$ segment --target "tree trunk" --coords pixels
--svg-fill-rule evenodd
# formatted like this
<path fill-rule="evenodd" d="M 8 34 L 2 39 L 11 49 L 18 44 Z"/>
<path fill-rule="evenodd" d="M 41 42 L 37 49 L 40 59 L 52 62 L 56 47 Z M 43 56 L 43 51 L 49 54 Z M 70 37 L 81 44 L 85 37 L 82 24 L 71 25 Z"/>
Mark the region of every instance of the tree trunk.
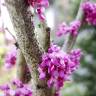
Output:
<path fill-rule="evenodd" d="M 5 0 L 6 4 L 7 7 L 13 23 L 14 27 L 17 37 L 18 42 L 20 49 L 21 50 L 24 57 L 28 65 L 29 69 L 31 73 L 32 80 L 31 80 L 33 96 L 52 96 L 51 89 L 48 89 L 46 83 L 47 85 L 46 81 L 43 81 L 39 80 L 39 75 L 37 69 L 37 67 L 40 62 L 42 53 L 46 50 L 43 46 L 41 46 L 43 47 L 39 46 L 40 41 L 39 43 L 37 39 L 36 40 L 36 35 L 34 31 L 34 26 L 32 21 L 30 20 L 32 19 L 30 15 L 29 17 L 28 6 L 26 2 L 26 0 Z M 41 41 L 46 43 L 43 43 L 48 47 L 46 47 L 48 50 L 50 40 L 49 40 L 45 38 L 46 40 Z M 46 33 L 48 34 L 44 34 L 45 36 L 45 37 L 50 35 L 49 34 L 49 33 L 46 32 L 49 31 L 48 28 L 45 28 L 45 33 Z M 48 38 L 50 37 L 47 37 Z"/>

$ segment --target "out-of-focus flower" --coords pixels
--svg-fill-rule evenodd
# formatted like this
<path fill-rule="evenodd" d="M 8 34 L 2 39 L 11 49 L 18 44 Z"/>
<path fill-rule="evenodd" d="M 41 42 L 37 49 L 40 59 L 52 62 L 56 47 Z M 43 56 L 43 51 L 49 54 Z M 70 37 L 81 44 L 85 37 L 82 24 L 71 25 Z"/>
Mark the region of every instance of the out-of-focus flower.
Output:
<path fill-rule="evenodd" d="M 57 33 L 56 31 L 57 36 L 61 36 L 67 34 L 69 29 L 69 28 L 65 22 L 64 22 L 58 26 L 58 28 Z"/>
<path fill-rule="evenodd" d="M 88 1 L 89 2 L 85 2 L 82 6 L 84 13 L 85 17 L 85 21 L 90 24 L 95 25 L 96 25 L 96 3 L 92 3 Z"/>
<path fill-rule="evenodd" d="M 73 36 L 76 36 L 78 33 L 79 27 L 80 29 L 81 22 L 77 20 L 72 22 L 71 22 L 69 26 L 65 23 L 60 24 L 56 33 L 58 35 L 56 36 L 61 36 L 66 34 L 69 33 Z"/>
<path fill-rule="evenodd" d="M 8 84 L 0 86 L 0 90 L 4 92 L 4 96 L 32 96 L 32 92 L 31 87 L 30 87 L 27 85 L 22 83 L 20 80 L 16 79 L 17 80 L 13 80 L 10 85 Z"/>
<path fill-rule="evenodd" d="M 45 14 L 44 16 L 45 8 L 46 8 L 50 5 L 49 4 L 48 0 L 27 0 L 28 4 L 32 6 L 36 11 L 41 21 L 42 19 L 42 21 L 45 20 Z"/>
<path fill-rule="evenodd" d="M 15 46 L 14 48 L 9 51 L 8 52 L 5 56 L 5 66 L 6 68 L 10 68 L 16 64 L 16 60 L 17 50 Z"/>
<path fill-rule="evenodd" d="M 32 5 L 34 7 L 42 6 L 47 7 L 49 6 L 49 4 L 48 0 L 27 0 L 28 4 Z"/>
<path fill-rule="evenodd" d="M 73 35 L 71 36 L 76 36 L 78 33 L 81 23 L 81 22 L 77 20 L 72 22 L 71 21 L 69 28 L 69 32 Z"/>

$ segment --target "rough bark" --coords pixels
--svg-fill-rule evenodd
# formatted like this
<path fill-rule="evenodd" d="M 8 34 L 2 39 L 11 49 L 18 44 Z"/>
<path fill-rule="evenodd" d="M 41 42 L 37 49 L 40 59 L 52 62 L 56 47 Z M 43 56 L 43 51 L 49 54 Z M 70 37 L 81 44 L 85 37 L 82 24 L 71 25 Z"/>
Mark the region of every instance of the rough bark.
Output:
<path fill-rule="evenodd" d="M 41 25 L 42 25 L 42 32 L 44 36 L 42 41 L 44 41 L 41 46 L 43 46 L 44 51 L 47 51 L 49 46 L 50 46 L 50 31 L 52 30 L 47 26 L 46 21 L 45 22 L 41 22 Z M 45 40 L 45 41 L 44 40 Z"/>
<path fill-rule="evenodd" d="M 31 74 L 29 70 L 28 66 L 22 53 L 20 49 L 18 49 L 17 59 L 16 63 L 17 67 L 17 77 L 24 83 L 28 83 L 31 79 Z"/>
<path fill-rule="evenodd" d="M 27 12 L 28 5 L 26 4 L 26 0 L 5 0 L 7 8 L 8 8 L 9 12 L 10 15 L 14 26 L 15 31 L 17 36 L 18 42 L 20 49 L 22 52 L 24 56 L 30 70 L 32 79 L 31 81 L 32 86 L 33 96 L 51 96 L 52 94 L 51 95 L 51 90 L 47 88 L 47 87 L 46 83 L 43 82 L 39 80 L 38 75 L 39 75 L 37 69 L 37 67 L 40 62 L 42 53 L 44 52 L 43 48 L 40 48 L 40 47 L 36 38 L 36 36 L 34 30 L 33 22 L 31 22 L 31 16 L 28 15 L 28 10 Z"/>

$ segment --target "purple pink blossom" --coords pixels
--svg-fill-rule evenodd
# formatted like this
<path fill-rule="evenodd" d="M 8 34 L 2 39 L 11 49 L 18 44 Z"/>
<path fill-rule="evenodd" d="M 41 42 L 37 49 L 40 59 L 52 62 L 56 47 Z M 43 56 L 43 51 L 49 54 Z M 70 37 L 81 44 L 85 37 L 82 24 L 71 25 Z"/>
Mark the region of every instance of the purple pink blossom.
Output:
<path fill-rule="evenodd" d="M 96 3 L 92 3 L 88 1 L 89 2 L 85 2 L 82 6 L 82 10 L 83 8 L 85 18 L 84 18 L 87 23 L 94 25 L 96 25 Z"/>
<path fill-rule="evenodd" d="M 44 16 L 45 8 L 46 8 L 50 5 L 49 4 L 48 0 L 27 0 L 28 4 L 32 6 L 36 11 L 41 21 L 42 19 L 42 21 L 45 20 L 45 14 Z"/>
<path fill-rule="evenodd" d="M 74 71 L 75 70 L 77 69 L 79 64 L 81 55 L 81 51 L 79 49 L 75 50 L 72 51 L 68 54 L 62 50 L 61 50 L 59 46 L 52 44 L 50 48 L 49 47 L 48 52 L 44 53 L 42 57 L 42 61 L 39 65 L 38 68 L 39 74 L 40 72 L 39 78 L 43 80 L 46 78 L 48 78 L 47 84 L 49 88 L 54 87 L 56 91 L 56 96 L 59 96 L 58 93 L 61 87 L 63 87 L 65 81 L 68 81 L 70 76 Z"/>
<path fill-rule="evenodd" d="M 5 66 L 6 68 L 10 68 L 16 64 L 16 62 L 17 50 L 15 46 L 14 48 L 7 52 L 5 56 Z"/>
<path fill-rule="evenodd" d="M 4 96 L 32 96 L 32 92 L 31 87 L 27 85 L 22 83 L 20 80 L 16 79 L 17 80 L 13 80 L 10 84 L 5 84 L 0 86 L 0 90 L 4 92 Z"/>
<path fill-rule="evenodd" d="M 76 36 L 78 33 L 79 27 L 80 29 L 81 22 L 77 20 L 72 22 L 68 25 L 65 23 L 64 22 L 58 26 L 57 33 L 56 31 L 57 36 L 61 36 L 69 33 L 73 35 L 71 36 Z"/>

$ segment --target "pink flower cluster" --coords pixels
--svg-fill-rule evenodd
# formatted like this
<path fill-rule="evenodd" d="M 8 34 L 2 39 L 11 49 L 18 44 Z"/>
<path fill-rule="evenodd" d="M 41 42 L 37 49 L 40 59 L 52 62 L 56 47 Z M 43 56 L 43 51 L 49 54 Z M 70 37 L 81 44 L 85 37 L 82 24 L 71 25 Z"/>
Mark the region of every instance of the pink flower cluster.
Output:
<path fill-rule="evenodd" d="M 15 80 L 11 82 L 11 86 L 10 84 L 7 84 L 0 86 L 0 90 L 4 92 L 4 96 L 32 96 L 32 91 L 30 87 L 28 85 L 24 84 L 19 80 Z"/>
<path fill-rule="evenodd" d="M 95 25 L 96 25 L 96 3 L 86 2 L 82 5 L 82 6 L 84 13 L 85 17 L 85 21 L 90 24 Z"/>
<path fill-rule="evenodd" d="M 71 36 L 76 36 L 78 33 L 79 27 L 80 29 L 81 22 L 77 20 L 72 22 L 71 22 L 69 26 L 65 23 L 60 24 L 56 33 L 58 35 L 56 36 L 61 36 L 66 34 L 69 33 L 73 35 Z"/>
<path fill-rule="evenodd" d="M 35 8 L 38 15 L 40 19 L 41 20 L 45 20 L 45 18 L 44 14 L 45 8 L 46 8 L 50 5 L 49 4 L 48 0 L 27 0 L 29 5 L 30 5 L 34 8 Z"/>
<path fill-rule="evenodd" d="M 17 51 L 16 47 L 14 48 L 5 55 L 5 66 L 6 68 L 10 68 L 16 64 L 16 59 Z"/>
<path fill-rule="evenodd" d="M 40 74 L 39 77 L 42 81 L 43 80 L 46 78 L 48 79 L 47 84 L 49 88 L 52 87 L 54 87 L 56 91 L 56 94 L 54 95 L 58 96 L 59 95 L 59 91 L 61 87 L 63 87 L 65 81 L 69 80 L 69 77 L 76 68 L 78 67 L 81 55 L 81 51 L 78 49 L 79 50 L 74 50 L 72 51 L 68 54 L 66 53 L 62 50 L 56 45 L 52 44 L 50 48 L 49 48 L 47 53 L 43 54 L 42 59 L 42 61 L 39 65 L 38 70 Z"/>

